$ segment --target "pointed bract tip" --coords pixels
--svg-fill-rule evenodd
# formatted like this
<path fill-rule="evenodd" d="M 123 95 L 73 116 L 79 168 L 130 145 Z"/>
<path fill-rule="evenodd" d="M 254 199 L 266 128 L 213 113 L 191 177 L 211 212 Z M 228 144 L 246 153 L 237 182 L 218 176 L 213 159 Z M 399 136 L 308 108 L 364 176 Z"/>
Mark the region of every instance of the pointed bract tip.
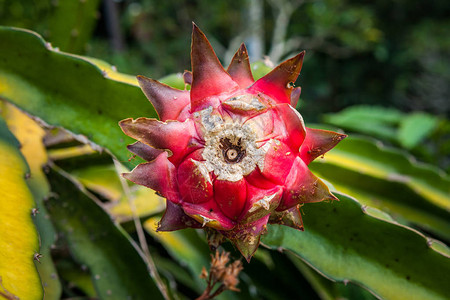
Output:
<path fill-rule="evenodd" d="M 257 237 L 258 241 L 256 242 L 252 245 L 248 243 L 240 241 L 235 241 L 235 245 L 238 249 L 241 254 L 245 259 L 249 264 L 253 256 L 257 250 L 259 246 L 260 242 L 260 236 Z"/>
<path fill-rule="evenodd" d="M 118 122 L 118 124 L 124 132 L 125 134 L 124 128 L 129 122 L 133 122 L 133 118 L 126 118 L 128 119 L 124 119 Z"/>
<path fill-rule="evenodd" d="M 300 73 L 302 66 L 305 53 L 305 51 L 302 51 L 302 52 L 298 54 L 292 58 L 287 60 L 281 64 L 280 65 L 280 66 L 284 65 L 283 66 L 287 67 L 286 71 L 291 74 L 293 80 L 292 83 L 296 80 Z"/>
<path fill-rule="evenodd" d="M 295 56 L 294 57 L 295 59 L 296 57 L 299 61 L 304 59 L 304 57 L 306 53 L 306 51 L 304 50 Z"/>
<path fill-rule="evenodd" d="M 253 84 L 254 80 L 251 70 L 250 65 L 248 54 L 246 47 L 243 42 L 234 55 L 227 69 L 228 73 L 235 82 L 242 88 L 246 88 Z"/>
<path fill-rule="evenodd" d="M 270 216 L 269 214 L 251 223 L 249 223 L 235 231 L 226 233 L 226 235 L 230 235 L 228 237 L 241 253 L 244 258 L 249 262 L 255 253 L 259 246 L 260 242 L 261 236 L 267 232 L 267 224 L 269 220 Z"/>
<path fill-rule="evenodd" d="M 246 47 L 244 43 L 241 43 L 241 44 L 235 54 L 233 58 L 233 60 L 239 60 L 238 62 L 240 63 L 244 61 L 249 59 L 248 54 L 248 52 Z"/>
<path fill-rule="evenodd" d="M 161 219 L 158 223 L 157 232 L 172 231 L 188 228 L 201 228 L 201 224 L 196 221 L 185 214 L 181 207 L 175 204 L 170 201 L 166 201 L 166 209 Z"/>
<path fill-rule="evenodd" d="M 251 261 L 252 256 L 253 258 L 253 254 L 249 256 L 244 256 L 245 260 L 246 258 L 247 263 L 250 263 Z"/>
<path fill-rule="evenodd" d="M 318 157 L 323 155 L 334 147 L 345 138 L 347 137 L 347 135 L 331 131 L 311 128 L 306 128 L 306 137 L 301 147 L 300 152 L 300 156 L 305 163 L 308 164 Z"/>
<path fill-rule="evenodd" d="M 298 54 L 292 58 L 287 60 L 281 64 L 279 66 L 283 65 L 287 67 L 286 71 L 290 73 L 292 77 L 292 79 L 295 75 L 295 79 L 291 82 L 293 82 L 296 80 L 300 73 L 302 66 L 305 53 L 305 51 L 302 51 L 302 52 Z"/>
<path fill-rule="evenodd" d="M 221 64 L 208 40 L 203 32 L 194 24 L 192 34 L 191 53 L 192 77 L 191 93 L 190 91 L 191 101 L 191 111 L 194 112 L 204 108 L 211 104 L 208 99 L 212 96 L 220 94 L 224 92 L 231 92 L 239 88 L 238 84 L 235 82 L 225 70 Z"/>
<path fill-rule="evenodd" d="M 192 23 L 193 27 L 192 28 L 192 43 L 194 39 L 194 37 L 204 37 L 202 38 L 207 39 L 206 36 L 198 26 L 193 22 Z"/>
<path fill-rule="evenodd" d="M 339 135 L 339 139 L 342 140 L 348 137 L 348 135 L 346 134 L 340 133 L 336 133 Z"/>
<path fill-rule="evenodd" d="M 134 154 L 139 156 L 147 161 L 151 161 L 153 160 L 162 153 L 164 152 L 164 151 L 160 149 L 156 149 L 138 141 L 134 143 L 127 146 L 127 149 Z"/>
<path fill-rule="evenodd" d="M 283 62 L 270 72 L 255 82 L 249 89 L 250 91 L 257 92 L 261 92 L 273 98 L 277 103 L 291 103 L 291 94 L 294 88 L 293 86 L 299 75 L 302 67 L 305 50 L 297 55 Z"/>
<path fill-rule="evenodd" d="M 334 194 L 330 192 L 330 194 L 328 200 L 335 201 L 340 201 L 339 198 L 334 195 Z"/>
<path fill-rule="evenodd" d="M 245 43 L 241 43 L 241 44 L 238 51 L 239 51 L 240 54 L 245 54 L 247 53 L 247 49 L 245 45 Z"/>
<path fill-rule="evenodd" d="M 137 75 L 136 78 L 138 82 L 138 83 L 141 87 L 147 82 L 153 82 L 157 80 L 152 79 L 142 75 Z"/>
<path fill-rule="evenodd" d="M 147 84 L 155 81 L 157 80 L 152 79 L 142 75 L 137 75 L 136 78 L 141 89 L 144 93 L 145 95 L 145 91 L 144 89 L 146 85 Z"/>
<path fill-rule="evenodd" d="M 152 104 L 158 115 L 161 121 L 172 120 L 177 120 L 183 110 L 190 102 L 189 92 L 185 90 L 180 90 L 169 86 L 156 80 L 142 76 L 136 76 L 141 89 L 147 98 Z"/>

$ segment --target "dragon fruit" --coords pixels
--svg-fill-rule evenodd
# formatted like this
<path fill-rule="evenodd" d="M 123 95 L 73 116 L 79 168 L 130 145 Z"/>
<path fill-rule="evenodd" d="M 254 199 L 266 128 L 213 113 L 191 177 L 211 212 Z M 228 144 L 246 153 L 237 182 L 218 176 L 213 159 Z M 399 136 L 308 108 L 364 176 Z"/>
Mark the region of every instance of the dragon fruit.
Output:
<path fill-rule="evenodd" d="M 307 165 L 312 161 L 334 147 L 345 135 L 329 131 L 306 128 L 301 115 L 295 109 L 301 90 L 293 85 L 300 73 L 305 51 L 283 62 L 268 74 L 256 81 L 253 78 L 245 45 L 241 44 L 226 71 L 221 65 L 206 37 L 194 23 L 191 50 L 192 73 L 184 72 L 185 83 L 192 85 L 190 90 L 179 90 L 143 76 L 138 76 L 139 85 L 158 113 L 159 120 L 146 118 L 126 119 L 119 123 L 124 133 L 138 141 L 127 147 L 130 151 L 148 161 L 122 175 L 132 182 L 154 189 L 167 199 L 166 211 L 158 225 L 158 231 L 171 231 L 189 227 L 208 229 L 211 245 L 226 238 L 236 246 L 248 262 L 259 245 L 261 235 L 266 232 L 268 223 L 281 224 L 304 230 L 299 207 L 305 203 L 336 199 L 322 181 L 310 172 Z"/>

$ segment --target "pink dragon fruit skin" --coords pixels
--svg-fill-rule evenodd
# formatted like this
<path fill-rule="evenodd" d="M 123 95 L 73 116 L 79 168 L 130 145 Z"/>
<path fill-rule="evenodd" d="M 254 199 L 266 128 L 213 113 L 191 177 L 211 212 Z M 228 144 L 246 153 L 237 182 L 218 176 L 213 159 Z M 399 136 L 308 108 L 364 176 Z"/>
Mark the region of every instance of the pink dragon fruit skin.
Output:
<path fill-rule="evenodd" d="M 167 199 L 167 207 L 158 227 L 159 231 L 171 231 L 189 227 L 213 229 L 230 240 L 248 261 L 259 246 L 260 237 L 266 230 L 266 223 L 277 223 L 303 230 L 299 206 L 305 203 L 336 199 L 322 181 L 310 172 L 307 165 L 316 158 L 334 147 L 345 135 L 329 131 L 306 128 L 301 116 L 294 108 L 300 95 L 300 88 L 292 87 L 302 68 L 304 52 L 282 63 L 265 76 L 255 82 L 252 75 L 246 49 L 243 43 L 233 58 L 227 70 L 222 67 L 205 35 L 194 23 L 191 50 L 192 74 L 186 73 L 184 77 L 191 85 L 190 91 L 174 89 L 157 81 L 138 75 L 140 86 L 155 108 L 160 120 L 144 118 L 122 120 L 119 124 L 125 134 L 138 141 L 127 148 L 149 162 L 138 165 L 132 172 L 123 175 L 129 180 L 157 191 Z"/>

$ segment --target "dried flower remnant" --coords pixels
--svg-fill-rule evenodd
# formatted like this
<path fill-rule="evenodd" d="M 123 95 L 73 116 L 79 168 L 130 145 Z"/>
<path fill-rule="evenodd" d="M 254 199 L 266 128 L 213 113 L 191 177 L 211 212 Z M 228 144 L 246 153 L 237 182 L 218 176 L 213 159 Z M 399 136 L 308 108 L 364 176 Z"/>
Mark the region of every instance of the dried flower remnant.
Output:
<path fill-rule="evenodd" d="M 197 298 L 197 300 L 201 300 L 212 299 L 224 291 L 229 290 L 238 292 L 240 290 L 236 287 L 239 283 L 238 275 L 243 269 L 241 261 L 237 260 L 230 264 L 229 252 L 222 252 L 216 251 L 215 256 L 211 255 L 211 265 L 209 274 L 203 266 L 202 272 L 199 277 L 203 279 L 207 282 L 207 287 L 200 297 Z M 215 286 L 220 285 L 217 287 Z"/>
<path fill-rule="evenodd" d="M 305 203 L 336 199 L 322 181 L 309 171 L 308 164 L 335 146 L 345 135 L 329 131 L 313 129 L 305 127 L 302 117 L 294 108 L 300 95 L 300 87 L 293 87 L 302 67 L 304 52 L 282 63 L 261 79 L 254 81 L 251 71 L 246 48 L 242 43 L 226 71 L 221 65 L 204 34 L 194 24 L 192 36 L 192 73 L 186 71 L 184 77 L 187 84 L 191 85 L 191 90 L 177 90 L 150 78 L 138 76 L 139 84 L 157 111 L 160 120 L 144 118 L 122 120 L 119 124 L 124 132 L 138 141 L 127 148 L 149 162 L 138 165 L 131 173 L 123 174 L 127 179 L 155 190 L 167 199 L 167 209 L 159 224 L 158 231 L 170 231 L 191 227 L 209 229 L 210 245 L 217 247 L 224 237 L 230 240 L 249 262 L 259 244 L 261 235 L 266 232 L 268 223 L 275 223 L 303 229 L 299 207 Z"/>

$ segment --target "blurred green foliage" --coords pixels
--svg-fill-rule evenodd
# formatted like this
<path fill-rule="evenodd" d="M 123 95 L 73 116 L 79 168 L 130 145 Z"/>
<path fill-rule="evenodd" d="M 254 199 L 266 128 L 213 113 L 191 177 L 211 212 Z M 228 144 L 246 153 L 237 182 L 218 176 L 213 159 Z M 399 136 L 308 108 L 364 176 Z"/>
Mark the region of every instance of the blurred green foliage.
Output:
<path fill-rule="evenodd" d="M 337 113 L 325 114 L 322 121 L 328 124 L 344 129 L 349 133 L 363 134 L 375 137 L 388 144 L 407 150 L 420 160 L 429 163 L 436 165 L 449 172 L 450 168 L 450 158 L 448 154 L 450 153 L 450 123 L 448 119 L 439 117 L 423 112 L 404 113 L 394 108 L 387 108 L 379 106 L 355 105 L 343 110 Z"/>
<path fill-rule="evenodd" d="M 64 51 L 80 54 L 85 53 L 87 44 L 90 39 L 98 17 L 98 7 L 101 0 L 65 0 L 61 1 L 57 0 L 34 0 L 16 1 L 0 0 L 0 24 L 5 25 L 31 29 L 40 33 L 55 46 Z"/>
<path fill-rule="evenodd" d="M 227 51 L 233 52 L 236 42 L 232 38 L 239 37 L 249 45 L 253 43 L 254 28 L 249 29 L 252 10 L 256 4 L 263 12 L 259 15 L 262 37 L 262 53 L 268 54 L 278 45 L 273 45 L 273 31 L 279 24 L 280 12 L 285 8 L 294 7 L 285 18 L 285 48 L 290 48 L 280 58 L 281 60 L 306 48 L 307 54 L 302 75 L 298 82 L 303 88 L 302 113 L 308 121 L 316 121 L 322 112 L 335 112 L 354 104 L 371 104 L 394 107 L 403 111 L 419 110 L 448 117 L 450 110 L 450 44 L 449 23 L 450 3 L 445 0 L 422 1 L 418 0 L 375 1 L 335 0 L 303 1 L 274 1 L 252 0 L 237 2 L 197 0 L 169 0 L 165 1 L 147 0 L 34 0 L 16 1 L 0 0 L 0 25 L 17 26 L 31 29 L 40 33 L 55 46 L 67 52 L 85 54 L 106 60 L 125 73 L 146 75 L 155 78 L 190 68 L 189 56 L 191 21 L 195 22 L 208 34 L 221 60 L 228 59 Z"/>

